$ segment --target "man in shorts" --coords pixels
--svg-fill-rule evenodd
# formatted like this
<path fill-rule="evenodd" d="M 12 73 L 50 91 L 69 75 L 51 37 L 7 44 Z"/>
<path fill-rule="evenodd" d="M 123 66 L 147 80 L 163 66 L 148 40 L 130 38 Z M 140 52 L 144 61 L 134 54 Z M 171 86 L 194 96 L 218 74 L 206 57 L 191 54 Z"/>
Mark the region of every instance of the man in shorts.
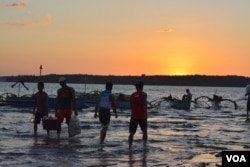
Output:
<path fill-rule="evenodd" d="M 37 85 L 38 91 L 34 96 L 35 101 L 33 111 L 34 117 L 35 115 L 34 124 L 34 134 L 36 137 L 37 133 L 37 124 L 40 124 L 41 120 L 44 116 L 48 116 L 48 97 L 47 93 L 43 91 L 44 87 L 44 83 L 43 82 L 39 82 Z M 47 132 L 48 136 L 49 134 L 49 129 Z"/>
<path fill-rule="evenodd" d="M 102 128 L 100 134 L 100 144 L 103 144 L 106 136 L 106 133 L 110 123 L 111 114 L 110 109 L 112 108 L 116 118 L 118 117 L 115 104 L 115 99 L 113 93 L 112 95 L 112 91 L 113 83 L 109 82 L 107 82 L 106 85 L 106 90 L 100 93 L 95 110 L 95 112 L 94 117 L 97 118 L 97 111 L 99 115 L 99 120 L 101 124 Z"/>
<path fill-rule="evenodd" d="M 137 126 L 139 125 L 143 134 L 142 138 L 145 144 L 146 144 L 148 136 L 147 135 L 147 95 L 143 90 L 144 83 L 141 81 L 140 81 L 135 84 L 135 86 L 137 91 L 132 94 L 130 98 L 131 115 L 129 127 L 129 132 L 130 134 L 128 138 L 129 144 L 129 148 L 133 147 L 132 146 L 134 135 L 135 134 L 137 130 Z"/>
<path fill-rule="evenodd" d="M 66 124 L 69 125 L 72 113 L 72 109 L 73 111 L 74 109 L 75 115 L 78 115 L 76 100 L 75 95 L 75 90 L 71 87 L 67 86 L 65 77 L 60 77 L 59 80 L 59 82 L 61 86 L 62 87 L 58 89 L 57 94 L 57 100 L 56 111 L 55 115 L 57 118 L 57 134 L 59 139 L 60 137 L 61 129 L 61 125 L 65 117 L 66 121 Z"/>

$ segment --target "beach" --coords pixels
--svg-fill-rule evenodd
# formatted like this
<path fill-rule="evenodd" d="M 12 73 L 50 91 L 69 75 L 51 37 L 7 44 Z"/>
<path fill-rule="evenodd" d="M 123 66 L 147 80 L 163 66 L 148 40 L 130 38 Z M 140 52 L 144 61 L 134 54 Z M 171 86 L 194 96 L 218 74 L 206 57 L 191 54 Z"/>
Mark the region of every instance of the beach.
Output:
<path fill-rule="evenodd" d="M 98 119 L 94 118 L 93 108 L 81 109 L 78 116 L 81 121 L 82 130 L 81 134 L 71 138 L 68 137 L 67 128 L 65 122 L 62 126 L 62 132 L 60 140 L 57 138 L 56 131 L 51 131 L 50 135 L 43 129 L 41 124 L 38 125 L 38 135 L 35 137 L 33 133 L 33 124 L 29 122 L 32 112 L 32 108 L 16 108 L 9 106 L 0 106 L 0 120 L 1 124 L 0 135 L 0 166 L 23 167 L 50 167 L 54 166 L 69 167 L 100 167 L 117 166 L 121 167 L 150 166 L 174 167 L 179 166 L 186 167 L 221 166 L 221 151 L 226 150 L 250 150 L 250 122 L 246 122 L 246 109 L 245 88 L 239 87 L 234 88 L 228 87 L 197 87 L 175 86 L 155 86 L 145 85 L 144 89 L 148 94 L 148 100 L 150 101 L 170 94 L 175 97 L 181 98 L 184 93 L 186 88 L 189 88 L 194 98 L 203 95 L 211 96 L 215 93 L 224 97 L 235 100 L 239 106 L 237 110 L 229 105 L 217 110 L 202 108 L 196 108 L 193 104 L 189 111 L 173 109 L 164 104 L 158 107 L 154 108 L 148 110 L 148 141 L 146 145 L 143 144 L 140 128 L 137 129 L 132 150 L 128 146 L 128 128 L 130 117 L 130 109 L 118 110 L 118 119 L 112 116 L 111 121 L 104 144 L 99 144 L 100 126 Z M 87 85 L 86 90 L 84 85 L 80 84 L 68 84 L 76 89 L 76 91 L 80 91 L 104 90 L 104 85 L 97 85 L 93 84 Z M 135 89 L 133 85 L 114 85 L 113 92 L 121 92 L 127 94 L 131 94 Z M 16 90 L 10 87 L 11 83 L 5 82 L 0 82 L 1 89 L 0 93 L 11 92 L 16 92 Z M 45 84 L 45 91 L 49 94 L 55 94 L 60 84 Z M 28 92 L 21 90 L 21 94 L 32 93 L 36 92 L 36 83 L 27 83 L 26 85 L 30 88 Z M 50 114 L 54 115 L 54 109 L 50 109 Z"/>

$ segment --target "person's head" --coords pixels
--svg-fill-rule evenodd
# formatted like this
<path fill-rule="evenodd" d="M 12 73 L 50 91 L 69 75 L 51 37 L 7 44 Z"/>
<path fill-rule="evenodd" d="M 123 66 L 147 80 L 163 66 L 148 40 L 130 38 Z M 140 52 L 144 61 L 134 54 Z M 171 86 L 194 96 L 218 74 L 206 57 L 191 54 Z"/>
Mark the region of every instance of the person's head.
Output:
<path fill-rule="evenodd" d="M 37 86 L 38 88 L 38 90 L 43 90 L 44 88 L 44 83 L 42 82 L 38 82 Z"/>
<path fill-rule="evenodd" d="M 142 90 L 144 85 L 145 84 L 141 81 L 139 81 L 135 83 L 135 86 L 137 90 Z"/>
<path fill-rule="evenodd" d="M 106 90 L 112 90 L 113 84 L 112 82 L 107 82 L 106 85 Z"/>
<path fill-rule="evenodd" d="M 66 78 L 64 77 L 60 77 L 59 79 L 59 83 L 62 87 L 66 85 Z"/>
<path fill-rule="evenodd" d="M 185 90 L 187 91 L 185 92 L 190 93 L 190 90 L 188 89 Z"/>

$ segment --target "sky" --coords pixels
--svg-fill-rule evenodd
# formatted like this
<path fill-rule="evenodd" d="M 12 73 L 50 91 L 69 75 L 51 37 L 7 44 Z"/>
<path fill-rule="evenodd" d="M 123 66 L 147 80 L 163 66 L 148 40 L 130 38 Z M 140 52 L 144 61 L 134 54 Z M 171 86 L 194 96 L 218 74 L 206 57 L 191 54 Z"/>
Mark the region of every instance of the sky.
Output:
<path fill-rule="evenodd" d="M 53 74 L 79 74 L 102 75 L 220 75 L 234 75 L 250 77 L 250 0 L 124 0 L 43 0 L 39 1 L 33 0 L 0 0 L 0 76 L 19 75 L 38 75 L 42 64 L 42 75 Z"/>

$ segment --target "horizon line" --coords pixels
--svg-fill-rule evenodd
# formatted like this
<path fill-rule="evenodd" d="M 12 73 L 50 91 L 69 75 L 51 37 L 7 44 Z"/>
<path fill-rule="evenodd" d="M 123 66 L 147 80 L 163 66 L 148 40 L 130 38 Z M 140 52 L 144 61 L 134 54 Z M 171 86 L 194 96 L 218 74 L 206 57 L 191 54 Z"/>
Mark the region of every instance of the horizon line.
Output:
<path fill-rule="evenodd" d="M 137 77 L 143 77 L 156 76 L 160 76 L 177 77 L 183 77 L 198 76 L 215 77 L 244 77 L 249 78 L 250 76 L 238 75 L 234 74 L 220 75 L 215 75 L 199 74 L 194 74 L 178 75 L 174 75 L 154 74 L 148 75 L 144 74 L 138 75 L 125 75 L 109 74 L 105 74 L 107 75 L 101 74 L 82 74 L 78 73 L 70 74 L 58 74 L 52 73 L 50 74 L 45 74 L 40 76 L 40 75 L 25 74 L 11 75 L 0 75 L 1 78 L 6 77 L 22 77 L 26 76 L 41 77 L 45 76 L 54 75 L 63 76 L 63 75 L 67 76 L 71 75 L 75 75 L 98 76 L 110 76 L 125 77 L 127 76 L 132 77 L 130 76 Z"/>

